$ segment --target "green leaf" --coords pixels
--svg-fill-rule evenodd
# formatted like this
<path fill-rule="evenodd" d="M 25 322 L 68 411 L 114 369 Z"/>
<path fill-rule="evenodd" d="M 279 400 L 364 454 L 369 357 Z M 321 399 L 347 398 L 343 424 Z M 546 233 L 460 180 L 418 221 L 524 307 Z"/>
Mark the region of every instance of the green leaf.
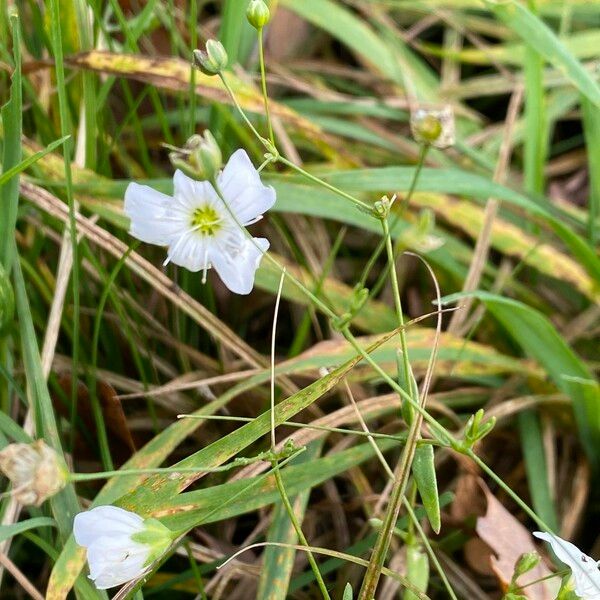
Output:
<path fill-rule="evenodd" d="M 426 592 L 429 581 L 429 559 L 426 553 L 418 546 L 410 544 L 406 548 L 406 574 L 408 581 L 414 585 L 419 591 Z M 403 596 L 403 600 L 419 600 L 414 591 L 406 590 Z"/>
<path fill-rule="evenodd" d="M 422 444 L 416 447 L 412 468 L 413 474 L 429 521 L 434 532 L 439 533 L 441 526 L 441 522 L 439 498 L 435 468 L 433 446 L 429 444 Z"/>
<path fill-rule="evenodd" d="M 248 479 L 244 479 L 181 494 L 175 498 L 164 498 L 154 509 L 154 513 L 160 516 L 163 523 L 174 530 L 188 530 L 201 524 L 218 522 L 256 510 L 279 501 L 280 497 L 274 476 L 264 474 Z M 370 443 L 364 443 L 344 451 L 332 454 L 306 463 L 287 466 L 280 471 L 288 495 L 295 495 L 310 487 L 314 487 L 373 457 L 375 453 Z M 378 440 L 377 444 L 382 452 L 398 446 L 398 442 L 387 440 Z"/>
<path fill-rule="evenodd" d="M 271 430 L 271 410 L 268 410 L 252 421 L 174 465 L 174 468 L 212 468 L 222 465 Z M 156 507 L 169 500 L 192 483 L 197 477 L 186 474 L 153 476 L 117 503 L 123 507 L 147 516 L 153 514 Z M 284 400 L 275 406 L 274 425 L 279 425 L 305 409 L 338 384 L 363 358 L 355 355 L 335 370 Z M 396 330 L 376 338 L 365 351 L 370 354 L 397 334 Z"/>
<path fill-rule="evenodd" d="M 342 600 L 353 600 L 353 591 L 352 587 L 350 583 L 347 583 L 344 589 Z"/>

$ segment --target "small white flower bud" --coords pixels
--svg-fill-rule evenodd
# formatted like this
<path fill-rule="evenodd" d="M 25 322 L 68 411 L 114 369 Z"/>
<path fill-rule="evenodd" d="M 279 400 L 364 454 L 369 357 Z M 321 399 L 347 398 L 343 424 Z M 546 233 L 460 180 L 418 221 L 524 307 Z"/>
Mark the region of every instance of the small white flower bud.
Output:
<path fill-rule="evenodd" d="M 113 506 L 107 505 L 96 507 L 88 511 L 80 513 L 75 517 L 73 531 L 76 542 L 87 549 L 87 558 L 90 570 L 90 576 L 97 589 L 107 589 L 120 585 L 144 575 L 155 561 L 161 557 L 169 548 L 175 536 L 174 532 L 154 518 L 144 519 L 135 513 Z"/>
<path fill-rule="evenodd" d="M 38 440 L 30 444 L 20 443 L 10 444 L 0 452 L 0 469 L 13 484 L 12 493 L 16 500 L 22 504 L 39 506 L 48 498 L 58 493 L 66 484 L 68 477 L 68 470 L 65 464 L 55 451 L 42 440 Z"/>
<path fill-rule="evenodd" d="M 208 75 L 216 75 L 225 70 L 228 64 L 228 55 L 222 43 L 213 39 L 209 39 L 206 44 L 205 51 L 196 49 L 193 53 L 195 65 L 204 73 Z"/>
<path fill-rule="evenodd" d="M 262 0 L 251 0 L 248 6 L 246 15 L 249 23 L 256 29 L 261 29 L 270 21 L 270 11 L 266 3 Z"/>
<path fill-rule="evenodd" d="M 412 113 L 410 123 L 412 134 L 415 140 L 420 143 L 433 146 L 442 149 L 452 146 L 455 142 L 455 123 L 453 110 L 450 106 L 446 106 L 440 110 L 419 109 Z"/>

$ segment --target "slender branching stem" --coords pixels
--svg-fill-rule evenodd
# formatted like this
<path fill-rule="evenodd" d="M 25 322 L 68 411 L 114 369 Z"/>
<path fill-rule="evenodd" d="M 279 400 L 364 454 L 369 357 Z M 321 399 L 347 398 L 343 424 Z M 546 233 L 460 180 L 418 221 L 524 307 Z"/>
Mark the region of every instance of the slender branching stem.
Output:
<path fill-rule="evenodd" d="M 264 55 L 264 48 L 263 29 L 262 27 L 258 29 L 258 39 L 259 57 L 261 77 L 261 86 L 265 109 L 265 114 L 268 126 L 269 138 L 271 143 L 275 148 L 275 141 L 271 117 L 270 114 L 268 97 Z"/>

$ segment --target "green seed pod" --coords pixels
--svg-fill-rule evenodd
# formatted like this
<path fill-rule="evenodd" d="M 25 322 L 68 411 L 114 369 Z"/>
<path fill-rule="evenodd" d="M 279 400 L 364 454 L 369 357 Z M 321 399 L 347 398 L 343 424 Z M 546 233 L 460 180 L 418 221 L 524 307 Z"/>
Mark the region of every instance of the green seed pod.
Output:
<path fill-rule="evenodd" d="M 452 146 L 455 142 L 455 128 L 454 115 L 451 107 L 447 106 L 440 110 L 417 109 L 411 116 L 410 124 L 413 137 L 419 143 L 436 147 L 442 149 Z"/>
<path fill-rule="evenodd" d="M 15 304 L 13 289 L 8 274 L 0 262 L 0 335 L 4 331 L 12 321 L 14 316 Z"/>
<path fill-rule="evenodd" d="M 262 0 L 251 0 L 248 6 L 246 14 L 248 21 L 253 27 L 259 30 L 263 28 L 270 21 L 270 11 L 266 3 Z"/>

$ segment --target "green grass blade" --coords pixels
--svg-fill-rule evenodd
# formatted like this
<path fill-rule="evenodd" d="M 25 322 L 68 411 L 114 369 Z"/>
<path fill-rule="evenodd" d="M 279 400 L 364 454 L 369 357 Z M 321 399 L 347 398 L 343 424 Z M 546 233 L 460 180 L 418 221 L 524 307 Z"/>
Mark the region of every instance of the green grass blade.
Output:
<path fill-rule="evenodd" d="M 548 138 L 545 97 L 543 81 L 543 60 L 539 53 L 531 48 L 527 48 L 524 67 L 525 77 L 525 124 L 526 134 L 524 138 L 524 184 L 525 190 L 532 193 L 541 194 L 544 190 L 544 169 L 548 152 Z"/>
<path fill-rule="evenodd" d="M 22 102 L 21 59 L 20 50 L 21 46 L 20 23 L 18 15 L 13 13 L 10 18 L 12 27 L 15 68 L 12 77 L 10 99 L 1 111 L 4 141 L 2 162 L 3 176 L 19 165 L 21 159 Z M 15 174 L 3 179 L 0 189 L 0 260 L 8 273 L 11 269 L 15 227 L 17 216 L 19 189 L 19 177 Z"/>
<path fill-rule="evenodd" d="M 497 18 L 520 37 L 526 45 L 536 51 L 550 63 L 565 74 L 572 83 L 596 106 L 600 106 L 600 86 L 566 48 L 559 38 L 547 25 L 524 6 L 515 0 L 510 0 L 497 3 L 486 1 L 487 5 Z"/>
<path fill-rule="evenodd" d="M 526 411 L 518 415 L 518 423 L 529 488 L 533 506 L 536 512 L 553 531 L 559 531 L 559 524 L 554 504 L 550 492 L 548 471 L 544 451 L 540 420 L 538 415 L 532 411 Z"/>
<path fill-rule="evenodd" d="M 69 136 L 65 136 L 51 143 L 44 149 L 33 154 L 12 167 L 2 172 L 0 176 L 0 186 L 4 185 L 8 180 L 24 171 L 39 160 L 51 152 L 52 152 L 66 141 Z M 9 138 L 7 136 L 7 145 Z M 4 164 L 8 164 L 5 160 Z"/>
<path fill-rule="evenodd" d="M 600 187 L 600 108 L 591 103 L 587 98 L 582 98 L 583 124 L 587 150 L 589 180 L 590 180 L 588 211 L 588 236 L 591 244 L 594 245 L 600 240 Z"/>
<path fill-rule="evenodd" d="M 0 528 L 0 542 L 27 531 L 42 527 L 55 527 L 56 523 L 53 519 L 46 517 L 36 517 L 15 523 L 11 525 L 5 525 Z"/>

